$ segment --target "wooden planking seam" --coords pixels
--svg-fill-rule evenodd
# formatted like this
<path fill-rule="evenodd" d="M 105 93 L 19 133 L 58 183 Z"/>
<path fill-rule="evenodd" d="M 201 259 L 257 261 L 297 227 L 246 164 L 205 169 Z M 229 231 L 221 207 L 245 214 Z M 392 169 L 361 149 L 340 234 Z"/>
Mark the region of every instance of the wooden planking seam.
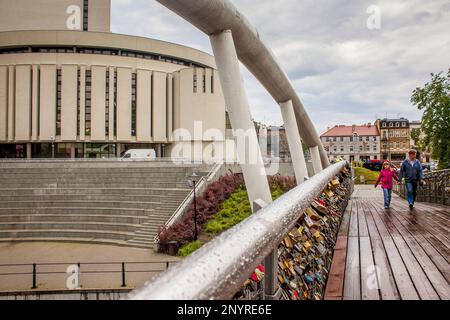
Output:
<path fill-rule="evenodd" d="M 387 229 L 379 218 L 378 215 L 374 214 L 373 210 L 370 210 L 370 213 L 373 218 L 373 220 L 382 240 L 392 273 L 394 279 L 399 293 L 402 299 L 420 299 L 416 291 L 413 283 L 407 270 L 405 266 L 402 258 L 392 238 Z M 372 202 L 373 208 L 375 206 Z"/>
<path fill-rule="evenodd" d="M 423 270 L 426 274 L 431 284 L 441 299 L 448 300 L 450 299 L 450 286 L 448 282 L 445 278 L 443 274 L 435 264 L 420 244 L 408 230 L 401 224 L 399 219 L 395 215 L 392 221 L 396 226 L 397 230 L 401 233 L 407 244 L 421 266 Z"/>
<path fill-rule="evenodd" d="M 430 300 L 440 299 L 439 297 L 425 273 L 403 237 L 389 218 L 390 210 L 384 215 L 379 207 L 375 206 L 373 212 L 377 213 L 381 221 L 386 227 L 389 232 L 394 243 L 402 259 L 403 263 L 420 298 Z"/>
<path fill-rule="evenodd" d="M 397 215 L 396 219 L 401 226 L 409 231 L 411 235 L 424 251 L 437 268 L 449 284 L 450 282 L 450 265 L 441 252 L 436 248 L 434 244 L 421 233 L 416 230 L 416 226 L 411 224 L 412 223 Z"/>
<path fill-rule="evenodd" d="M 379 268 L 380 277 L 379 281 L 381 298 L 384 300 L 396 300 L 400 299 L 400 295 L 394 278 L 389 260 L 386 254 L 386 250 L 370 211 L 366 212 L 366 220 L 368 225 L 369 233 L 371 238 L 372 246 L 374 253 L 374 258 L 376 266 Z"/>

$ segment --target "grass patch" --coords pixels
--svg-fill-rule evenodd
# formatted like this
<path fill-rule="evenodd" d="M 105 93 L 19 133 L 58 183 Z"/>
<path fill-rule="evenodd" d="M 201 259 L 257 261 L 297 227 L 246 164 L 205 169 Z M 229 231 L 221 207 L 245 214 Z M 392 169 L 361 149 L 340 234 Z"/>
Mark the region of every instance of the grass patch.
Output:
<path fill-rule="evenodd" d="M 198 249 L 203 245 L 203 242 L 199 240 L 195 241 L 194 241 L 185 245 L 178 250 L 178 256 L 182 257 L 186 257 Z"/>
<path fill-rule="evenodd" d="M 252 212 L 247 192 L 244 188 L 241 188 L 232 194 L 230 198 L 223 202 L 221 206 L 221 210 L 210 219 L 205 225 L 204 229 L 208 234 L 216 235 L 230 228 L 244 220 L 251 215 Z M 280 187 L 276 186 L 272 192 L 272 197 L 274 200 L 281 196 L 284 192 Z"/>
<path fill-rule="evenodd" d="M 355 183 L 358 184 L 374 184 L 377 179 L 379 175 L 379 172 L 369 170 L 365 168 L 359 167 L 354 167 L 355 177 L 356 178 Z M 361 182 L 360 178 L 362 174 L 363 177 L 364 175 L 364 182 Z"/>

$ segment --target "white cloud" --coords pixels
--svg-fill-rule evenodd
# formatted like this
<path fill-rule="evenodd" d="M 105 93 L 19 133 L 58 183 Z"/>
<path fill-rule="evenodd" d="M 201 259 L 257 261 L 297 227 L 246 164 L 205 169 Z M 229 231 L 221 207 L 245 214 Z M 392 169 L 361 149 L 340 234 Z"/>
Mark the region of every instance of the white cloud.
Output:
<path fill-rule="evenodd" d="M 410 104 L 410 96 L 415 87 L 422 85 L 428 80 L 430 73 L 447 70 L 450 66 L 450 38 L 447 33 L 450 28 L 450 3 L 446 0 L 339 0 L 329 1 L 305 0 L 234 0 L 235 4 L 258 29 L 263 38 L 272 49 L 292 81 L 319 132 L 324 131 L 326 127 L 339 123 L 359 123 L 374 122 L 376 116 L 404 116 L 417 120 L 421 113 Z M 112 0 L 112 31 L 149 37 L 191 46 L 211 53 L 208 37 L 155 1 L 141 0 Z M 254 77 L 244 70 L 244 75 L 254 119 L 272 124 L 282 124 L 279 108 Z M 369 16 L 366 12 L 367 7 L 372 4 L 381 7 L 381 30 L 367 30 L 366 21 Z"/>

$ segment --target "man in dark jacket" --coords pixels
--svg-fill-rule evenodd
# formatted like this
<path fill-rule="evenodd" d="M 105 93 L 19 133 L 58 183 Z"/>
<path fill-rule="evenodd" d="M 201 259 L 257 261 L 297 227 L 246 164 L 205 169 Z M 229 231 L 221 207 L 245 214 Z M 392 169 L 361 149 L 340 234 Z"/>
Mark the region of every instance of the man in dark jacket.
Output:
<path fill-rule="evenodd" d="M 418 183 L 425 184 L 422 166 L 421 166 L 420 162 L 416 157 L 416 150 L 410 150 L 408 154 L 408 158 L 404 160 L 400 167 L 399 178 L 400 182 L 404 177 L 407 191 L 407 200 L 409 204 L 409 207 L 412 211 L 416 198 Z"/>

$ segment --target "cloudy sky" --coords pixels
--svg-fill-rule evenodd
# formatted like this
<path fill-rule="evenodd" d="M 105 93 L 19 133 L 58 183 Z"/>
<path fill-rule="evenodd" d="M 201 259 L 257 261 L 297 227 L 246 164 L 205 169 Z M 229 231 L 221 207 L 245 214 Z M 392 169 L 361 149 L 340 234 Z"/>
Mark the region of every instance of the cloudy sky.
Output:
<path fill-rule="evenodd" d="M 431 74 L 450 69 L 450 0 L 247 0 L 232 0 L 235 4 L 257 28 L 267 45 L 272 49 L 293 83 L 317 129 L 321 133 L 329 126 L 337 124 L 373 123 L 377 117 L 396 117 L 401 116 L 419 120 L 421 113 L 410 104 L 410 97 L 413 89 L 427 82 Z M 112 0 L 112 32 L 149 37 L 182 44 L 212 53 L 208 37 L 154 0 Z M 244 77 L 254 119 L 270 124 L 281 125 L 282 121 L 279 107 L 251 74 L 244 70 Z M 380 10 L 380 28 L 367 28 L 367 21 L 376 27 L 372 5 Z"/>

